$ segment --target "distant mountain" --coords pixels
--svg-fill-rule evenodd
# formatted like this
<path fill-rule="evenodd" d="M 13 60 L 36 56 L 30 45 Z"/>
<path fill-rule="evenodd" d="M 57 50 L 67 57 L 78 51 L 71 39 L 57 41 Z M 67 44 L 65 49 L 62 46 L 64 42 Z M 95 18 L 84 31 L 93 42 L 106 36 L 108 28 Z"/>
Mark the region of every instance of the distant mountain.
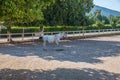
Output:
<path fill-rule="evenodd" d="M 91 13 L 95 13 L 93 12 L 98 9 L 99 10 L 101 10 L 102 15 L 109 16 L 110 14 L 115 15 L 120 15 L 120 12 L 118 11 L 113 10 L 99 6 L 95 5 L 93 9 L 92 8 Z"/>

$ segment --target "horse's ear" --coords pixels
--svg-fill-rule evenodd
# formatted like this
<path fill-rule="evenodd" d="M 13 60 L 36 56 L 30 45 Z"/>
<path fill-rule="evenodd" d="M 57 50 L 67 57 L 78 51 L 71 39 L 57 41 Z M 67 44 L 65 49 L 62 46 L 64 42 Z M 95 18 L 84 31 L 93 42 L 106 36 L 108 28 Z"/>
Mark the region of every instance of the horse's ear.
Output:
<path fill-rule="evenodd" d="M 43 33 L 40 34 L 43 38 L 44 34 Z"/>
<path fill-rule="evenodd" d="M 67 32 L 64 32 L 64 37 L 67 37 Z"/>

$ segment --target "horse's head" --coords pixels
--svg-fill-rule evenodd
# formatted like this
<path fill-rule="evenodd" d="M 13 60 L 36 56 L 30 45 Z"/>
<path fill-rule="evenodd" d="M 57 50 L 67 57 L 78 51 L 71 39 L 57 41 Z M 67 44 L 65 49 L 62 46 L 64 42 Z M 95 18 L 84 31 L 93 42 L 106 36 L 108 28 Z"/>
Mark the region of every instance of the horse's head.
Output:
<path fill-rule="evenodd" d="M 44 33 L 40 33 L 40 36 L 38 37 L 43 37 L 44 35 Z"/>
<path fill-rule="evenodd" d="M 67 37 L 67 33 L 66 32 L 62 32 L 60 33 L 62 37 L 62 38 L 66 38 Z"/>
<path fill-rule="evenodd" d="M 41 33 L 41 37 L 45 36 L 44 35 L 44 33 Z"/>

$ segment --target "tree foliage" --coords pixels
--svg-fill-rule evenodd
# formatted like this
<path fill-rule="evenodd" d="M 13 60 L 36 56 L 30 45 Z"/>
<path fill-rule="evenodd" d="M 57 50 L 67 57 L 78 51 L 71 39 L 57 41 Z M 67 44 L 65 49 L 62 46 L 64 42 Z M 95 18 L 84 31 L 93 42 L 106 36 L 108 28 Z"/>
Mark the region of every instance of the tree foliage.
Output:
<path fill-rule="evenodd" d="M 40 20 L 44 18 L 43 17 L 42 9 L 46 7 L 44 6 L 50 5 L 48 4 L 54 0 L 0 0 L 0 20 L 5 22 L 6 25 L 11 25 L 17 22 L 25 23 L 23 22 L 28 21 Z"/>
<path fill-rule="evenodd" d="M 83 25 L 83 23 L 86 19 L 86 13 L 88 13 L 91 9 L 93 6 L 93 0 L 56 0 L 54 4 L 50 4 L 52 5 L 48 6 L 46 10 L 44 10 L 44 16 L 46 23 L 48 23 L 50 25 Z"/>
<path fill-rule="evenodd" d="M 109 18 L 110 23 L 112 28 L 115 28 L 117 24 L 119 21 L 119 17 L 117 16 L 110 15 Z"/>
<path fill-rule="evenodd" d="M 103 27 L 105 23 L 106 19 L 107 18 L 103 15 L 101 15 L 101 10 L 97 10 L 93 13 L 95 14 L 91 14 L 90 13 L 89 18 L 92 22 L 93 23 L 95 23 L 99 28 L 100 30 L 101 28 L 102 27 Z"/>

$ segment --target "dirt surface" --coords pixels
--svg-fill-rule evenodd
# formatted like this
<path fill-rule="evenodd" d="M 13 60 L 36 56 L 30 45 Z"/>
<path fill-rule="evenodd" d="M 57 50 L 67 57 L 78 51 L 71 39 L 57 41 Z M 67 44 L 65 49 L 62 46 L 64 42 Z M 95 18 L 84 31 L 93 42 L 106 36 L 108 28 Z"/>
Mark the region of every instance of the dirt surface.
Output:
<path fill-rule="evenodd" d="M 47 46 L 47 50 L 44 50 L 43 47 L 42 42 L 34 43 L 14 44 L 1 44 L 0 47 L 0 80 L 120 80 L 120 35 L 115 35 L 117 36 L 100 37 L 83 39 L 77 40 L 73 40 L 61 41 L 59 46 L 57 46 L 53 43 L 48 43 Z"/>

